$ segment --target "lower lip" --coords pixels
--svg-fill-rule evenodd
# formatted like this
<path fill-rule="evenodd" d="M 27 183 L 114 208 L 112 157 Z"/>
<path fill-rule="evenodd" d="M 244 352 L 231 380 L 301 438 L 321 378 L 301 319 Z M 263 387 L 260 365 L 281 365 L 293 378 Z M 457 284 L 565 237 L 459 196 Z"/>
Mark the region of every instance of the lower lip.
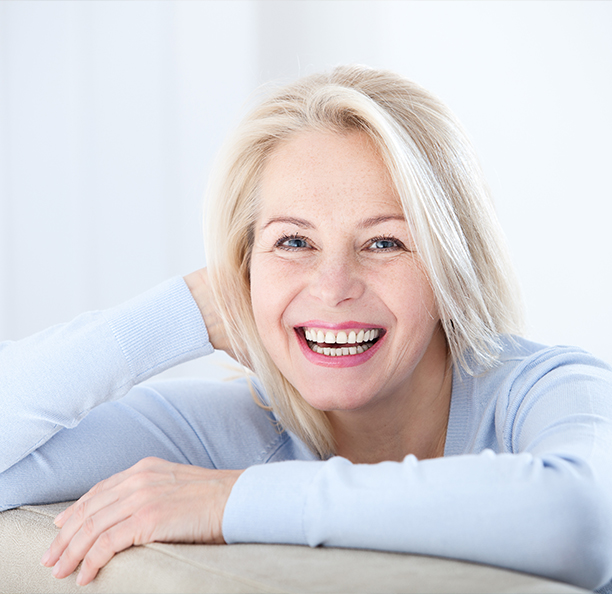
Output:
<path fill-rule="evenodd" d="M 328 356 L 312 351 L 308 345 L 303 334 L 296 330 L 296 336 L 300 347 L 306 358 L 313 364 L 325 367 L 334 368 L 343 368 L 357 366 L 366 362 L 374 356 L 382 343 L 385 336 L 381 336 L 370 348 L 362 353 L 353 355 L 335 356 Z"/>

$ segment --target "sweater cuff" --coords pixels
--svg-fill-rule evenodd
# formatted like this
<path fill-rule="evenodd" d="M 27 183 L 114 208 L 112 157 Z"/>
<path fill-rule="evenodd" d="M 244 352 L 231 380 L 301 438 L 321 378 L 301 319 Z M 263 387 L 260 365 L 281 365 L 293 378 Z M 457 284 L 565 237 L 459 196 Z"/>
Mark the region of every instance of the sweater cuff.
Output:
<path fill-rule="evenodd" d="M 176 277 L 121 305 L 104 312 L 105 317 L 118 343 L 129 366 L 133 381 L 139 383 L 169 368 L 189 360 L 212 353 L 214 349 L 209 341 L 207 330 L 198 307 L 182 277 Z"/>
<path fill-rule="evenodd" d="M 232 489 L 224 511 L 223 522 L 223 535 L 226 543 L 250 542 L 288 544 L 308 544 L 304 527 L 304 512 L 310 486 L 324 463 L 316 461 L 287 461 L 250 467 L 240 476 Z"/>

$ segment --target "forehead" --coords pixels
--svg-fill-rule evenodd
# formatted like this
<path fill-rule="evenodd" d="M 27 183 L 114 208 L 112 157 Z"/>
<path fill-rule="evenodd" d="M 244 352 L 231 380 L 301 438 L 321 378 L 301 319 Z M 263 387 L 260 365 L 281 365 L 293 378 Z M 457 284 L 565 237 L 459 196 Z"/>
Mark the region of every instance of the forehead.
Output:
<path fill-rule="evenodd" d="M 367 217 L 377 212 L 401 214 L 402 209 L 387 169 L 371 139 L 365 133 L 356 131 L 343 134 L 310 131 L 297 134 L 279 144 L 267 159 L 261 181 L 261 216 L 268 216 L 288 211 L 302 210 L 302 214 L 355 215 L 362 213 Z"/>

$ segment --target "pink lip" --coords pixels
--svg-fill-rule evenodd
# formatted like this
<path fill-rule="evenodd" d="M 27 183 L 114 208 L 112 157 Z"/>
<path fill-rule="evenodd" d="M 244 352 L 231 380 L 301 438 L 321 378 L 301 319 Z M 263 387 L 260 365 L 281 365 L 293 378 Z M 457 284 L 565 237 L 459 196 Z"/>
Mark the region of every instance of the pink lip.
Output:
<path fill-rule="evenodd" d="M 382 328 L 380 326 L 351 321 L 336 324 L 315 320 L 310 320 L 296 326 L 296 327 L 307 328 L 316 328 L 334 330 L 359 329 L 363 329 Z"/>
<path fill-rule="evenodd" d="M 306 342 L 304 335 L 302 331 L 296 330 L 296 336 L 299 345 L 305 357 L 312 363 L 316 365 L 331 368 L 346 368 L 360 365 L 366 362 L 374 356 L 379 349 L 385 338 L 386 332 L 381 336 L 374 345 L 364 352 L 360 354 L 337 357 L 332 357 L 316 353 L 310 349 Z M 366 326 L 362 324 L 356 326 L 351 322 L 346 325 L 336 325 L 328 324 L 315 327 L 332 329 L 361 328 L 371 328 L 377 326 Z M 305 326 L 320 324 L 322 322 L 308 322 Z"/>

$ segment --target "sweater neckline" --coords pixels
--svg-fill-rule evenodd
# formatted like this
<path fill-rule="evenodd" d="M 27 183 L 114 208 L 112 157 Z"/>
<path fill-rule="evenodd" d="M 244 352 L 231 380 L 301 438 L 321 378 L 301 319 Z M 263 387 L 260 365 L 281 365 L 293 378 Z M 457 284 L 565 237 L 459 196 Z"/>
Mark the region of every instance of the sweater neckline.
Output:
<path fill-rule="evenodd" d="M 463 454 L 466 448 L 466 441 L 468 434 L 468 425 L 470 414 L 471 401 L 469 397 L 473 380 L 471 376 L 462 373 L 454 364 L 452 371 L 453 375 L 452 379 L 451 398 L 444 453 L 444 457 Z"/>

